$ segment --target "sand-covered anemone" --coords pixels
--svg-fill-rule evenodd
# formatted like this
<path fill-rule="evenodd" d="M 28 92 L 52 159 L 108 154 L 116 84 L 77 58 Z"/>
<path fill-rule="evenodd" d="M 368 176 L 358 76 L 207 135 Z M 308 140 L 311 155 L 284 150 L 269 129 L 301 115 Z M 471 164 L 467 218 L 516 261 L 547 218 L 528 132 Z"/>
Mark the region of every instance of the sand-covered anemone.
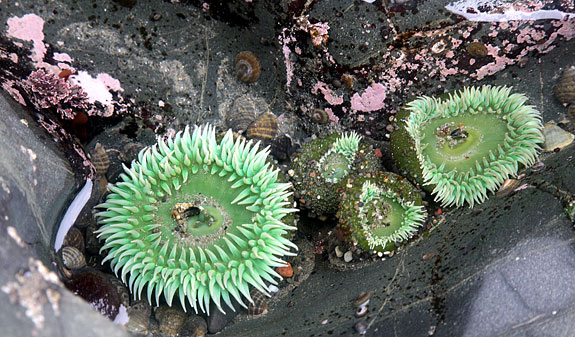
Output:
<path fill-rule="evenodd" d="M 520 94 L 511 94 L 511 89 L 507 87 L 496 87 L 487 85 L 479 88 L 467 88 L 447 95 L 442 99 L 423 96 L 411 101 L 398 115 L 399 129 L 391 135 L 391 146 L 394 159 L 401 170 L 434 194 L 436 200 L 445 206 L 482 203 L 490 192 L 496 191 L 506 179 L 516 175 L 521 166 L 529 166 L 536 162 L 540 148 L 539 144 L 543 143 L 541 116 L 532 106 L 526 104 L 527 98 Z"/>
<path fill-rule="evenodd" d="M 393 173 L 385 172 L 379 172 L 370 178 L 358 177 L 350 180 L 344 193 L 337 214 L 339 221 L 338 226 L 349 244 L 357 246 L 365 252 L 380 252 L 391 251 L 397 248 L 398 244 L 404 242 L 414 235 L 425 220 L 426 214 L 419 191 L 406 179 Z"/>
<path fill-rule="evenodd" d="M 374 155 L 372 147 L 365 142 L 362 137 L 353 131 L 341 134 L 335 133 L 313 140 L 304 145 L 301 152 L 293 159 L 291 167 L 293 174 L 292 180 L 296 191 L 296 197 L 302 207 L 310 209 L 319 215 L 336 214 L 341 192 L 347 178 L 356 175 L 369 175 L 378 170 L 380 166 L 378 158 Z"/>
<path fill-rule="evenodd" d="M 273 268 L 286 265 L 280 257 L 293 254 L 289 248 L 298 248 L 285 237 L 296 228 L 283 221 L 296 210 L 291 207 L 291 184 L 278 181 L 279 172 L 267 161 L 268 149 L 260 150 L 259 145 L 240 137 L 235 140 L 230 129 L 220 141 L 216 136 L 214 127 L 207 125 L 177 133 L 174 138 L 160 139 L 157 144 L 140 152 L 137 159 L 121 176 L 121 181 L 109 187 L 110 192 L 105 202 L 97 206 L 103 210 L 97 214 L 100 225 L 99 238 L 105 241 L 101 251 L 107 254 L 104 261 L 110 261 L 112 268 L 128 286 L 134 296 L 140 298 L 145 288 L 148 301 L 152 304 L 152 296 L 158 304 L 162 293 L 169 306 L 176 296 L 185 310 L 186 301 L 197 311 L 198 307 L 209 314 L 210 300 L 222 311 L 222 301 L 233 309 L 233 299 L 245 306 L 242 297 L 251 302 L 250 287 L 254 287 L 264 294 L 268 294 L 266 282 L 274 284 L 280 277 Z"/>

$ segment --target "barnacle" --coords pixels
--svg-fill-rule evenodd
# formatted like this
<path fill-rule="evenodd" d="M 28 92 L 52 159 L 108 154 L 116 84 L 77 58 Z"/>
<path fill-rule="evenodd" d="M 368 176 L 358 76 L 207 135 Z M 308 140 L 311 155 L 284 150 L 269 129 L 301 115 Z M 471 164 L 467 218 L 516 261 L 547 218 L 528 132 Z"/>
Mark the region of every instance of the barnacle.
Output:
<path fill-rule="evenodd" d="M 423 223 L 426 217 L 425 209 L 419 192 L 404 178 L 390 172 L 379 172 L 371 178 L 358 177 L 349 182 L 342 199 L 337 215 L 339 219 L 338 225 L 350 244 L 356 245 L 364 251 L 376 251 L 381 252 L 394 250 L 398 243 L 405 241 L 412 236 Z"/>
<path fill-rule="evenodd" d="M 279 182 L 278 172 L 267 160 L 268 149 L 260 150 L 259 145 L 240 137 L 235 140 L 230 129 L 218 142 L 213 125 L 195 127 L 192 133 L 188 127 L 173 138 L 162 139 L 155 145 L 140 152 L 136 161 L 121 176 L 121 182 L 109 186 L 110 193 L 105 202 L 99 205 L 98 221 L 102 226 L 98 231 L 100 239 L 106 241 L 101 251 L 108 251 L 104 261 L 110 261 L 111 267 L 137 298 L 141 298 L 143 290 L 147 287 L 147 299 L 151 304 L 153 293 L 157 304 L 162 292 L 169 306 L 176 295 L 185 311 L 185 299 L 197 311 L 198 306 L 209 314 L 210 298 L 222 313 L 222 300 L 233 310 L 232 299 L 245 306 L 241 295 L 251 303 L 250 286 L 269 296 L 266 282 L 274 284 L 281 278 L 273 269 L 285 265 L 280 257 L 293 254 L 289 248 L 298 248 L 286 238 L 288 231 L 295 229 L 284 221 L 296 210 L 290 207 L 291 184 Z"/>
<path fill-rule="evenodd" d="M 542 132 L 541 115 L 532 106 L 524 104 L 528 99 L 522 94 L 511 94 L 509 87 L 495 87 L 487 85 L 480 88 L 467 88 L 448 95 L 445 100 L 423 96 L 409 102 L 400 114 L 399 130 L 392 134 L 392 153 L 399 167 L 415 181 L 424 185 L 435 195 L 435 199 L 445 206 L 481 203 L 486 199 L 489 192 L 496 191 L 507 178 L 516 176 L 520 166 L 531 166 L 538 158 L 539 145 L 544 139 Z"/>
<path fill-rule="evenodd" d="M 379 169 L 379 161 L 373 153 L 373 149 L 363 141 L 361 136 L 354 132 L 348 132 L 343 134 L 334 133 L 330 135 L 316 139 L 304 145 L 301 152 L 292 161 L 292 168 L 294 172 L 293 179 L 297 197 L 302 207 L 306 207 L 321 215 L 336 213 L 339 202 L 340 193 L 347 177 L 354 175 L 369 175 Z"/>

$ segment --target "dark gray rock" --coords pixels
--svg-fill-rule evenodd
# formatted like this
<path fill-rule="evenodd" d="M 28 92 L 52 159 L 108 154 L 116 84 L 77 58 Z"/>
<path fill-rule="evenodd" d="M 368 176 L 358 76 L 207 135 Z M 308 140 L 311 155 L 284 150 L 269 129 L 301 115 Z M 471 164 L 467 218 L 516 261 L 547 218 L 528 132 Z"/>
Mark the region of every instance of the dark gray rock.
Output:
<path fill-rule="evenodd" d="M 234 301 L 233 302 L 235 311 L 232 311 L 226 304 L 222 303 L 222 307 L 226 313 L 222 313 L 213 302 L 210 302 L 210 315 L 206 317 L 207 329 L 209 333 L 214 334 L 219 332 L 223 330 L 237 315 L 241 309 L 240 305 Z"/>
<path fill-rule="evenodd" d="M 0 325 L 4 336 L 27 336 L 38 335 L 50 337 L 54 336 L 126 336 L 125 332 L 95 311 L 85 302 L 65 289 L 54 272 L 52 241 L 59 218 L 77 187 L 69 165 L 52 141 L 21 106 L 2 93 L 0 97 L 0 208 L 0 264 L 3 268 L 0 277 Z"/>

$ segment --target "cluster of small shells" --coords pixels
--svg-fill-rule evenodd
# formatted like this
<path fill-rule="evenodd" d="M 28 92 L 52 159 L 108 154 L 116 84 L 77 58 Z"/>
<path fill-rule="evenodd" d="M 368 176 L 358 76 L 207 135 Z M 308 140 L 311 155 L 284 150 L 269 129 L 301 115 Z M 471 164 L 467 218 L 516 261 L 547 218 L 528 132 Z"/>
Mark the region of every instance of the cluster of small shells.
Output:
<path fill-rule="evenodd" d="M 278 123 L 277 118 L 274 114 L 267 111 L 261 111 L 260 106 L 259 108 L 260 103 L 246 96 L 241 96 L 235 100 L 226 116 L 225 122 L 227 127 L 241 134 L 243 133 L 247 138 L 257 140 L 268 141 L 272 139 L 277 135 L 278 129 Z"/>
<path fill-rule="evenodd" d="M 127 330 L 133 333 L 141 335 L 158 335 L 164 337 L 204 337 L 208 330 L 206 320 L 198 315 L 185 313 L 181 308 L 174 306 L 170 307 L 165 304 L 153 309 L 144 299 L 140 301 L 135 301 L 127 310 L 129 321 L 125 326 Z"/>
<path fill-rule="evenodd" d="M 362 318 L 366 316 L 369 310 L 368 305 L 370 301 L 370 292 L 363 292 L 354 300 L 353 305 L 355 309 L 355 318 Z M 354 329 L 361 335 L 366 334 L 367 330 L 367 326 L 364 320 L 360 320 L 354 325 Z"/>

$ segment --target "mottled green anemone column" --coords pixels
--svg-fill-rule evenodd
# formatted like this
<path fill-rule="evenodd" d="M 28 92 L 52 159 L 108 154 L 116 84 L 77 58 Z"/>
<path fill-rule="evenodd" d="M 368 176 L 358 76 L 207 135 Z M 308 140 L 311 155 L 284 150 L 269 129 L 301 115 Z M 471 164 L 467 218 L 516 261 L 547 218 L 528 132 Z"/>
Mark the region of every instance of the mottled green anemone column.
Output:
<path fill-rule="evenodd" d="M 121 176 L 121 181 L 109 187 L 110 193 L 104 203 L 98 205 L 99 238 L 105 241 L 102 250 L 114 271 L 128 286 L 134 297 L 139 299 L 145 287 L 150 304 L 154 293 L 157 304 L 162 293 L 170 306 L 175 295 L 186 310 L 186 299 L 196 312 L 198 307 L 209 314 L 210 299 L 222 311 L 222 300 L 234 311 L 232 299 L 245 306 L 242 297 L 251 302 L 249 286 L 269 295 L 266 283 L 276 284 L 281 277 L 273 268 L 286 265 L 280 257 L 294 254 L 289 248 L 298 248 L 286 238 L 288 232 L 296 228 L 285 222 L 296 209 L 291 208 L 291 184 L 279 182 L 278 171 L 267 160 L 269 150 L 259 150 L 259 145 L 240 137 L 234 140 L 231 130 L 218 142 L 213 126 L 209 125 L 177 133 L 175 137 L 161 140 L 155 145 L 140 152 L 138 159 Z"/>
<path fill-rule="evenodd" d="M 416 181 L 421 177 L 424 185 L 432 191 L 438 201 L 444 206 L 468 204 L 472 206 L 485 200 L 489 192 L 496 191 L 506 179 L 516 175 L 520 167 L 532 165 L 537 159 L 539 147 L 543 140 L 541 116 L 533 107 L 525 104 L 527 98 L 519 94 L 511 94 L 509 88 L 484 86 L 480 88 L 467 88 L 449 95 L 445 100 L 428 97 L 420 97 L 407 104 L 400 125 L 404 130 L 392 133 L 392 150 L 398 166 L 413 176 Z M 419 166 L 414 168 L 413 163 Z"/>
<path fill-rule="evenodd" d="M 342 191 L 347 177 L 358 175 L 369 175 L 379 170 L 380 166 L 379 160 L 375 155 L 371 146 L 366 143 L 363 138 L 353 131 L 341 134 L 336 133 L 315 139 L 303 145 L 301 152 L 292 159 L 291 167 L 293 171 L 292 178 L 297 198 L 301 207 L 310 209 L 318 215 L 330 215 L 336 213 Z"/>
<path fill-rule="evenodd" d="M 371 177 L 353 177 L 348 183 L 342 198 L 337 215 L 339 219 L 339 228 L 346 238 L 348 244 L 359 247 L 365 252 L 380 252 L 391 251 L 397 248 L 397 245 L 405 241 L 415 234 L 426 218 L 426 213 L 419 191 L 405 179 L 393 173 L 385 172 L 379 172 Z"/>

